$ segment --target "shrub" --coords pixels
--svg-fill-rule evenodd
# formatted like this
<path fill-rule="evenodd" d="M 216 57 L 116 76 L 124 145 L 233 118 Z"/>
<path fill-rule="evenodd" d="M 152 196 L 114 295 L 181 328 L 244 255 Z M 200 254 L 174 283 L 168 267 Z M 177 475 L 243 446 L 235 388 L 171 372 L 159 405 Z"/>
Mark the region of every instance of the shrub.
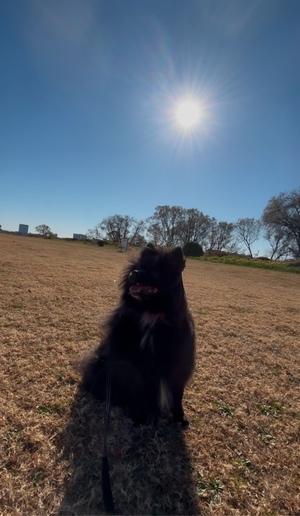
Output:
<path fill-rule="evenodd" d="M 201 245 L 197 242 L 187 242 L 183 247 L 183 251 L 185 256 L 198 257 L 203 256 L 203 249 Z"/>
<path fill-rule="evenodd" d="M 97 242 L 98 246 L 102 247 L 102 245 L 103 247 L 105 243 L 104 240 L 98 240 Z"/>

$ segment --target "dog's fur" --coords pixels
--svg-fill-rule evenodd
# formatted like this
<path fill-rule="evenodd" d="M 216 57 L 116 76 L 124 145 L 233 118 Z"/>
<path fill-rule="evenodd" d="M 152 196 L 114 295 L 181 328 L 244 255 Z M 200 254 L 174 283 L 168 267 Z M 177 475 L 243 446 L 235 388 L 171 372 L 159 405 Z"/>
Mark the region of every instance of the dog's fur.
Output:
<path fill-rule="evenodd" d="M 170 410 L 175 422 L 180 422 L 184 425 L 188 423 L 182 408 L 182 399 L 185 386 L 193 373 L 195 345 L 194 326 L 192 318 L 188 310 L 182 279 L 182 272 L 185 266 L 185 261 L 181 248 L 168 251 L 155 248 L 150 244 L 142 250 L 138 259 L 132 262 L 125 272 L 122 281 L 122 293 L 120 303 L 107 322 L 105 339 L 84 363 L 82 387 L 101 400 L 105 400 L 105 391 L 108 373 L 111 379 L 111 401 L 113 405 L 123 406 L 136 424 L 145 423 L 149 415 L 156 420 L 166 408 Z"/>

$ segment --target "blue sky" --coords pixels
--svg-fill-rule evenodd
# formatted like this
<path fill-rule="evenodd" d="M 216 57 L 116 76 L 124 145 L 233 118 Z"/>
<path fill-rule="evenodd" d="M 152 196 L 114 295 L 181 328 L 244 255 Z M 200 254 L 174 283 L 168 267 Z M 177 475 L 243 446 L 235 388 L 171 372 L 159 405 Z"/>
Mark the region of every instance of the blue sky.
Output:
<path fill-rule="evenodd" d="M 31 232 L 39 224 L 46 224 L 61 236 L 84 233 L 106 217 L 117 213 L 143 219 L 153 214 L 155 206 L 166 204 L 198 209 L 208 215 L 229 222 L 246 217 L 259 217 L 271 196 L 299 187 L 300 180 L 300 0 L 158 0 L 14 0 L 1 3 L 0 32 L 1 57 L 0 100 L 0 219 L 3 229 L 17 230 L 19 223 L 29 224 Z M 195 131 L 187 134 L 174 123 L 174 111 L 179 99 L 190 94 L 198 99 L 205 113 L 204 119 Z"/>

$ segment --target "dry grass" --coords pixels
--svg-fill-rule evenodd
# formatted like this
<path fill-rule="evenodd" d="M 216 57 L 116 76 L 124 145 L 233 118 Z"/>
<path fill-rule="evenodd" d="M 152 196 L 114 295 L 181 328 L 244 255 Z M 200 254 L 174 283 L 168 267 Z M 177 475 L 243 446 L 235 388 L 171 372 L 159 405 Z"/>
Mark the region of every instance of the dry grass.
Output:
<path fill-rule="evenodd" d="M 299 350 L 300 334 L 300 276 L 232 266 L 188 261 L 184 277 L 187 295 L 197 328 L 197 372 L 185 396 L 185 406 L 191 425 L 184 433 L 174 426 L 161 423 L 156 427 L 133 428 L 128 420 L 116 412 L 112 415 L 109 446 L 114 498 L 120 514 L 285 515 L 300 514 L 299 486 L 300 364 Z M 99 342 L 101 320 L 117 302 L 119 273 L 127 262 L 127 255 L 108 249 L 69 242 L 34 239 L 0 234 L 1 304 L 1 448 L 0 511 L 2 515 L 103 514 L 100 476 L 103 417 L 103 405 L 77 392 L 78 376 L 71 363 Z"/>

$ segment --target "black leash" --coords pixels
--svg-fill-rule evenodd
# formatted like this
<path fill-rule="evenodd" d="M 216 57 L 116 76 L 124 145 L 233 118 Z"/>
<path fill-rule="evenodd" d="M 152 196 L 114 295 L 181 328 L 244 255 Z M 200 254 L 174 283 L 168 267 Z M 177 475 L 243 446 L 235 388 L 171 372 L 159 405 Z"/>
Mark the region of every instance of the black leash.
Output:
<path fill-rule="evenodd" d="M 111 405 L 111 379 L 109 374 L 107 374 L 106 388 L 105 405 L 105 410 L 106 414 L 105 416 L 104 437 L 103 446 L 102 469 L 102 486 L 103 498 L 105 509 L 108 514 L 115 514 L 115 510 L 111 488 L 110 477 L 107 448 L 107 434 L 108 430 L 110 413 Z"/>

